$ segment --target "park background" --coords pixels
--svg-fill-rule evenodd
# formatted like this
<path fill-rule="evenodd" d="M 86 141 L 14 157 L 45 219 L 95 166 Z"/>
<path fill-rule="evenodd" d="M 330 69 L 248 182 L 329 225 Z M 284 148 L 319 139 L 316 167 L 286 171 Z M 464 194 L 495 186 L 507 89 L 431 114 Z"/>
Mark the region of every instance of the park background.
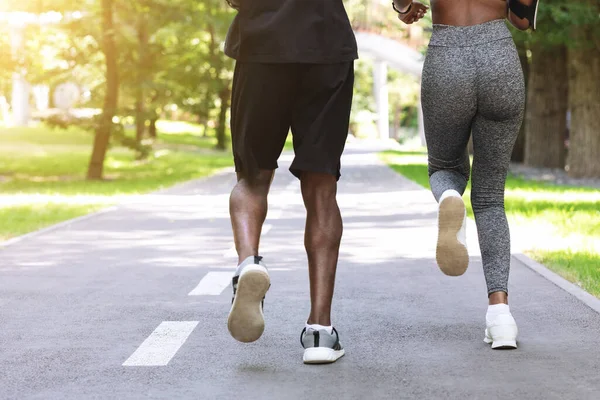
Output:
<path fill-rule="evenodd" d="M 233 163 L 230 153 L 229 107 L 233 62 L 223 55 L 223 44 L 234 13 L 223 0 L 143 0 L 25 1 L 1 0 L 0 9 L 0 240 L 5 240 L 119 203 L 135 196 L 208 175 Z M 514 241 L 527 254 L 592 293 L 600 297 L 600 1 L 544 0 L 539 9 L 538 32 L 513 32 L 527 82 L 526 117 L 515 149 L 505 201 Z M 356 65 L 356 83 L 351 125 L 351 138 L 394 141 L 395 148 L 380 155 L 393 169 L 428 188 L 426 160 L 420 126 L 419 77 L 396 68 L 385 69 L 384 86 L 381 81 L 381 61 L 362 54 Z M 351 0 L 345 2 L 356 34 L 374 35 L 423 56 L 432 27 L 429 17 L 410 27 L 399 23 L 389 1 Z"/>

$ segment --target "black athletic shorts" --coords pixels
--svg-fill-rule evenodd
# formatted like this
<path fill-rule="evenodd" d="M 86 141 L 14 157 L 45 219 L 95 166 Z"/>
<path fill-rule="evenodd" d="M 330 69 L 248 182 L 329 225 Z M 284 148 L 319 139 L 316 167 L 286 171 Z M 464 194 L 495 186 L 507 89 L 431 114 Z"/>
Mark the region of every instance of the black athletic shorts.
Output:
<path fill-rule="evenodd" d="M 353 94 L 354 68 L 353 62 L 330 64 L 270 64 L 237 62 L 234 74 L 231 113 L 232 142 L 236 171 L 245 176 L 254 177 L 260 169 L 273 170 L 278 167 L 277 161 L 283 149 L 288 133 L 292 130 L 295 158 L 289 170 L 300 179 L 302 171 L 327 173 L 340 178 L 340 161 L 349 130 L 349 120 Z"/>

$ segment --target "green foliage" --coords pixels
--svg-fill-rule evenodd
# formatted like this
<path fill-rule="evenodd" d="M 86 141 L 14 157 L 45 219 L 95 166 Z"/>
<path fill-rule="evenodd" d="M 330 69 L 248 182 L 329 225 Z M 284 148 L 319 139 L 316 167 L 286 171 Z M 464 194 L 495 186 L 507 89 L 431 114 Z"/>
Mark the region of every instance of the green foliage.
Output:
<path fill-rule="evenodd" d="M 558 0 L 547 0 L 540 3 L 538 14 L 537 32 L 520 32 L 513 28 L 513 36 L 517 42 L 526 42 L 540 44 L 544 46 L 550 46 L 565 45 L 569 47 L 597 47 L 600 42 L 600 6 L 597 2 Z M 590 32 L 589 37 L 582 37 L 573 34 L 578 29 L 584 29 Z"/>
<path fill-rule="evenodd" d="M 41 120 L 51 129 L 63 129 L 78 128 L 91 134 L 95 133 L 100 125 L 102 116 L 98 115 L 91 118 L 77 118 L 69 115 L 59 114 L 53 114 Z M 126 134 L 124 125 L 120 122 L 112 122 L 112 131 L 111 142 L 123 147 L 134 150 L 139 158 L 146 158 L 149 154 L 152 148 L 148 144 L 138 142 L 132 137 Z"/>

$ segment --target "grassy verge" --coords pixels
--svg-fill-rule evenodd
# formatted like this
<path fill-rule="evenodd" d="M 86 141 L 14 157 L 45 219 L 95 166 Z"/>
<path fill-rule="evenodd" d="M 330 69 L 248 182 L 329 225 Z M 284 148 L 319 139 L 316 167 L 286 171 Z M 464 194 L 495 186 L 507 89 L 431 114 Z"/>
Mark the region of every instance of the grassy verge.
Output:
<path fill-rule="evenodd" d="M 505 206 L 512 232 L 524 240 L 530 256 L 573 282 L 578 284 L 596 296 L 600 296 L 600 191 L 593 188 L 570 187 L 526 180 L 515 176 L 509 176 L 506 185 Z M 427 158 L 424 152 L 389 151 L 382 154 L 383 159 L 396 171 L 424 187 L 429 188 L 427 169 Z M 472 216 L 469 187 L 465 195 L 469 215 Z"/>
<path fill-rule="evenodd" d="M 64 131 L 47 129 L 43 126 L 32 128 L 0 128 L 0 222 L 0 241 L 103 208 L 118 202 L 124 196 L 143 194 L 184 181 L 205 176 L 220 168 L 231 165 L 230 152 L 216 152 L 212 150 L 216 141 L 213 137 L 201 137 L 197 125 L 161 121 L 158 126 L 159 132 L 156 149 L 148 159 L 142 161 L 136 160 L 134 152 L 116 146 L 109 150 L 105 164 L 105 180 L 96 182 L 85 181 L 85 175 L 91 151 L 92 134 L 74 129 Z"/>

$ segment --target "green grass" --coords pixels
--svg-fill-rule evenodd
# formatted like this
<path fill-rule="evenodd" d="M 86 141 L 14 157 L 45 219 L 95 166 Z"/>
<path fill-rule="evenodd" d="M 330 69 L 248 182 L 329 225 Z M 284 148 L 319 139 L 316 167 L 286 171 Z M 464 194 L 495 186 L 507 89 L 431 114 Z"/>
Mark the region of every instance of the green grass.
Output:
<path fill-rule="evenodd" d="M 293 138 L 291 133 L 287 135 L 286 141 L 284 146 L 284 150 L 287 151 L 293 151 Z"/>
<path fill-rule="evenodd" d="M 181 121 L 157 121 L 157 129 L 159 133 L 158 144 L 189 146 L 207 149 L 211 149 L 215 147 L 217 143 L 215 136 L 205 136 L 203 133 L 203 129 L 198 125 Z M 227 137 L 227 144 L 231 143 L 230 137 Z"/>
<path fill-rule="evenodd" d="M 593 295 L 600 297 L 600 253 L 591 251 L 572 251 L 568 250 L 556 251 L 543 251 L 537 250 L 530 253 L 538 261 L 559 273 L 566 278 L 584 288 Z"/>
<path fill-rule="evenodd" d="M 530 256 L 574 282 L 581 284 L 587 290 L 600 296 L 600 191 L 595 188 L 573 187 L 526 180 L 520 177 L 509 175 L 506 185 L 505 207 L 512 231 L 516 234 L 530 235 L 532 245 L 528 252 Z M 396 171 L 424 187 L 429 188 L 427 169 L 427 157 L 424 152 L 411 152 L 389 151 L 382 153 L 382 158 Z M 470 201 L 470 184 L 464 196 L 469 215 L 473 216 Z"/>
<path fill-rule="evenodd" d="M 97 202 L 90 204 L 71 204 L 67 205 L 60 201 L 54 202 L 33 202 L 29 204 L 14 206 L 0 206 L 0 215 L 3 225 L 0 229 L 0 238 L 4 239 L 23 234 L 51 225 L 70 219 L 82 216 L 112 204 L 107 200 L 106 202 Z"/>
<path fill-rule="evenodd" d="M 0 240 L 12 237 L 97 210 L 115 203 L 125 196 L 146 193 L 170 186 L 176 183 L 208 175 L 221 168 L 232 164 L 230 152 L 218 152 L 211 150 L 216 142 L 215 137 L 202 137 L 197 126 L 185 123 L 162 121 L 158 124 L 159 135 L 155 149 L 147 160 L 139 161 L 133 152 L 125 148 L 113 147 L 109 150 L 105 163 L 105 181 L 86 181 L 85 176 L 91 151 L 92 134 L 74 129 L 66 131 L 48 129 L 43 126 L 32 128 L 0 128 L 0 236 Z"/>

